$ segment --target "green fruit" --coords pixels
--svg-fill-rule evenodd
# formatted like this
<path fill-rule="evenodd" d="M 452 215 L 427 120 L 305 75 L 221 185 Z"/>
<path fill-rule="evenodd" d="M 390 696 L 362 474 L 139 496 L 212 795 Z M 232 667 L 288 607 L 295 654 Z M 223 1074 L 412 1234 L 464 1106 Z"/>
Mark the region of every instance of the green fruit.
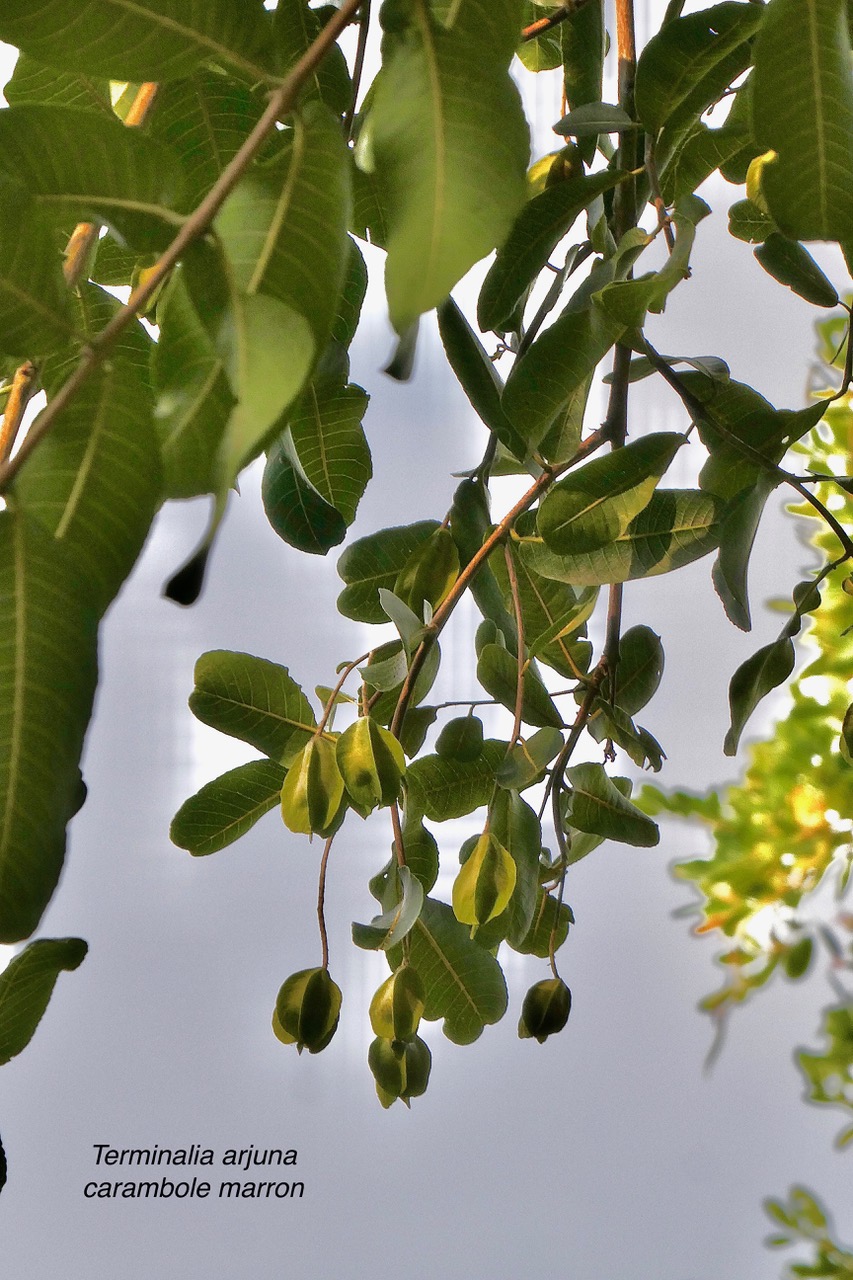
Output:
<path fill-rule="evenodd" d="M 452 907 L 457 919 L 462 923 L 472 925 L 472 933 L 481 925 L 501 914 L 509 903 L 516 883 L 516 865 L 511 855 L 490 832 L 481 835 L 457 876 L 452 889 Z"/>
<path fill-rule="evenodd" d="M 288 771 L 281 790 L 281 810 L 284 823 L 292 832 L 327 835 L 341 810 L 344 792 L 344 782 L 337 764 L 335 743 L 325 738 L 313 737 L 295 758 Z"/>
<path fill-rule="evenodd" d="M 339 738 L 336 747 L 336 761 L 353 807 L 364 817 L 379 805 L 389 805 L 398 799 L 402 780 L 406 767 L 402 747 L 394 736 L 367 715 L 355 721 Z"/>
<path fill-rule="evenodd" d="M 321 1052 L 331 1040 L 337 1028 L 342 1000 L 340 988 L 330 977 L 327 969 L 319 967 L 293 973 L 285 982 L 279 991 L 273 1016 L 273 1029 L 278 1039 L 285 1044 L 295 1043 L 299 1052 L 306 1047 L 311 1054 Z"/>
<path fill-rule="evenodd" d="M 517 1031 L 521 1038 L 534 1038 L 540 1043 L 544 1043 L 548 1036 L 562 1030 L 566 1025 L 571 1008 L 571 993 L 567 985 L 559 977 L 539 981 L 530 988 L 525 997 Z"/>
<path fill-rule="evenodd" d="M 422 981 L 414 969 L 404 964 L 379 987 L 371 1001 L 369 1013 L 372 1028 L 377 1037 L 400 1042 L 411 1040 L 416 1034 L 424 1008 L 425 995 Z"/>
<path fill-rule="evenodd" d="M 377 1094 L 382 1105 L 387 1108 L 398 1098 L 408 1106 L 411 1098 L 420 1096 L 426 1091 L 431 1067 L 431 1053 L 426 1043 L 417 1036 L 405 1043 L 378 1036 L 372 1043 L 368 1052 L 368 1062 L 376 1083 Z"/>

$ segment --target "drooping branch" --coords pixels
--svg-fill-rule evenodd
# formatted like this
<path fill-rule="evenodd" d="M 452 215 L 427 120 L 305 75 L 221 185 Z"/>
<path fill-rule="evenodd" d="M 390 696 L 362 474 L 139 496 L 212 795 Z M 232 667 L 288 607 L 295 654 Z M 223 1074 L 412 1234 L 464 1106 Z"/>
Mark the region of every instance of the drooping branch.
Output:
<path fill-rule="evenodd" d="M 0 493 L 5 492 L 20 468 L 94 372 L 105 360 L 119 336 L 139 317 L 171 271 L 190 247 L 204 236 L 227 198 L 247 171 L 279 120 L 293 109 L 303 86 L 355 15 L 363 0 L 343 0 L 342 4 L 277 89 L 271 93 L 267 107 L 249 135 L 203 200 L 186 220 L 168 248 L 134 291 L 125 305 L 88 345 L 74 370 L 27 433 L 14 458 L 0 464 Z"/>

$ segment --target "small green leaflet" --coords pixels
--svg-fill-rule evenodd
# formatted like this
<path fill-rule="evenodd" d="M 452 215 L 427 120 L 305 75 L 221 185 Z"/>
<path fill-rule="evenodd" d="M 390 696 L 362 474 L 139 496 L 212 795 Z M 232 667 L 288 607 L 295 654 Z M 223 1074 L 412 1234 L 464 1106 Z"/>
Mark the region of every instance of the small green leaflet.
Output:
<path fill-rule="evenodd" d="M 30 1041 L 46 1009 L 59 973 L 77 969 L 85 957 L 88 949 L 86 942 L 79 938 L 70 937 L 61 939 L 41 939 L 28 944 L 24 950 L 14 957 L 0 976 L 0 1065 L 4 1064 L 21 1052 Z"/>
<path fill-rule="evenodd" d="M 502 383 L 495 371 L 493 364 L 465 317 L 452 299 L 448 298 L 438 308 L 439 331 L 448 361 L 471 404 L 483 422 L 497 437 L 499 441 L 517 457 L 524 458 L 526 451 L 525 446 L 506 414 L 501 402 Z"/>
<path fill-rule="evenodd" d="M 853 166 L 850 162 L 850 139 L 853 134 L 853 77 L 851 73 L 851 46 L 845 0 L 772 0 L 767 6 L 762 27 L 755 46 L 755 67 L 752 78 L 753 131 L 759 145 L 777 156 L 763 167 L 761 182 L 763 195 L 780 230 L 795 240 L 847 240 L 853 223 Z M 797 31 L 798 56 L 791 56 L 791 31 Z"/>
<path fill-rule="evenodd" d="M 309 481 L 301 464 L 289 428 L 275 443 L 269 453 L 263 477 L 262 494 L 265 512 L 273 529 L 288 544 L 305 553 L 324 555 L 345 538 L 347 525 L 341 513 L 325 499 Z"/>
<path fill-rule="evenodd" d="M 470 938 L 470 930 L 458 922 L 449 906 L 427 897 L 424 901 L 421 913 L 409 935 L 409 961 L 423 982 L 426 995 L 424 1017 L 429 1020 L 444 1019 L 443 1033 L 456 1044 L 470 1044 L 480 1036 L 485 1026 L 499 1021 L 507 1007 L 506 984 L 499 964 L 490 953 Z M 402 949 L 388 954 L 392 967 L 397 967 L 402 960 Z"/>
<path fill-rule="evenodd" d="M 789 638 L 783 637 L 760 649 L 737 670 L 732 678 L 729 693 L 731 724 L 724 741 L 724 753 L 728 756 L 736 755 L 743 728 L 760 700 L 789 677 L 795 665 L 794 646 Z"/>
<path fill-rule="evenodd" d="M 517 792 L 525 789 L 541 778 L 548 763 L 556 757 L 563 745 L 562 733 L 556 727 L 543 727 L 526 739 L 515 744 L 496 772 L 495 778 L 499 786 Z M 503 845 L 507 847 L 499 834 L 495 832 Z"/>
<path fill-rule="evenodd" d="M 379 587 L 393 591 L 397 577 L 415 550 L 424 543 L 439 526 L 437 521 L 429 520 L 382 530 L 353 542 L 339 558 L 337 569 L 346 586 L 338 598 L 338 609 L 346 618 L 369 623 L 381 623 L 387 620 L 378 595 Z"/>
<path fill-rule="evenodd" d="M 369 109 L 361 155 L 363 165 L 371 169 L 374 158 L 389 222 L 386 286 L 391 322 L 402 335 L 421 314 L 440 303 L 469 268 L 504 240 L 525 197 L 525 174 L 529 152 L 528 130 L 517 91 L 508 73 L 509 57 L 503 33 L 514 21 L 521 29 L 519 0 L 493 0 L 488 6 L 458 5 L 451 28 L 438 25 L 428 0 L 389 0 L 382 8 L 385 37 L 383 65 Z"/>
<path fill-rule="evenodd" d="M 256 747 L 272 759 L 287 766 L 313 735 L 316 724 L 314 714 L 305 696 L 284 666 L 244 653 L 219 650 L 202 654 L 195 666 L 195 688 L 190 696 L 189 706 L 198 719 L 223 733 L 240 739 Z"/>
<path fill-rule="evenodd" d="M 773 231 L 755 251 L 754 255 L 764 269 L 775 279 L 806 300 L 822 307 L 835 307 L 838 303 L 838 295 L 835 288 L 805 248 L 797 242 Z"/>
<path fill-rule="evenodd" d="M 270 37 L 262 0 L 193 0 L 4 0 L 0 14 L 0 38 L 48 64 L 75 72 L 80 71 L 121 81 L 164 81 L 186 76 L 207 61 L 222 65 L 252 82 L 270 77 L 265 51 Z"/>
<path fill-rule="evenodd" d="M 664 665 L 664 653 L 660 638 L 651 628 L 643 625 L 636 625 L 625 631 L 620 638 L 618 656 L 615 696 L 615 704 L 631 717 L 641 710 L 653 697 L 661 681 Z M 606 679 L 602 687 L 602 699 L 607 700 L 610 696 L 610 682 Z"/>
<path fill-rule="evenodd" d="M 659 480 L 686 438 L 683 434 L 667 432 L 652 434 L 605 455 L 594 459 L 572 472 L 549 491 L 541 505 L 537 519 L 537 527 L 547 546 L 557 554 L 569 555 L 599 550 L 623 535 L 631 522 L 648 504 Z"/>
<path fill-rule="evenodd" d="M 171 824 L 170 837 L 175 844 L 196 856 L 205 856 L 218 851 L 241 837 L 266 813 L 278 804 L 285 773 L 284 767 L 272 760 L 264 759 L 249 762 L 229 771 L 206 784 L 180 807 Z"/>
<path fill-rule="evenodd" d="M 388 950 L 409 934 L 420 914 L 424 899 L 424 890 L 419 880 L 406 865 L 397 868 L 400 894 L 399 901 L 381 915 L 374 917 L 370 924 L 352 923 L 352 934 L 354 945 L 367 949 Z"/>
<path fill-rule="evenodd" d="M 641 847 L 651 847 L 659 843 L 659 831 L 656 824 L 627 799 L 606 773 L 601 764 L 585 763 L 569 768 L 565 775 L 572 790 L 566 811 L 567 822 L 581 831 Z"/>

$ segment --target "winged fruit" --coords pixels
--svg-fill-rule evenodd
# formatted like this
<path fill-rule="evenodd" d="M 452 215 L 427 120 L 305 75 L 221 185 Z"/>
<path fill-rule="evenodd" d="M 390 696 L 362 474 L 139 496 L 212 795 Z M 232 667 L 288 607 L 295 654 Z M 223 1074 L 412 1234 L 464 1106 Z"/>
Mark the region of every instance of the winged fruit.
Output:
<path fill-rule="evenodd" d="M 523 1003 L 517 1032 L 521 1038 L 534 1038 L 540 1043 L 544 1043 L 548 1036 L 562 1030 L 566 1025 L 571 1009 L 571 992 L 567 985 L 559 978 L 543 979 L 536 983 L 528 990 Z"/>
<path fill-rule="evenodd" d="M 377 1037 L 400 1042 L 411 1040 L 416 1034 L 424 1008 L 425 996 L 423 984 L 418 974 L 411 966 L 404 964 L 379 987 L 370 1004 L 369 1015 L 372 1028 Z"/>
<path fill-rule="evenodd" d="M 402 779 L 405 772 L 405 758 L 399 742 L 391 733 L 368 716 L 363 716 L 356 720 L 338 739 L 336 750 L 336 762 L 353 807 L 364 817 L 379 805 L 389 805 L 398 798 Z"/>
<path fill-rule="evenodd" d="M 296 757 L 288 770 L 281 791 L 281 810 L 284 823 L 292 832 L 310 834 L 329 834 L 341 809 L 344 793 L 344 781 L 337 764 L 335 743 L 326 738 L 313 737 Z"/>
<path fill-rule="evenodd" d="M 492 833 L 484 832 L 476 842 L 472 851 L 457 875 L 452 892 L 452 907 L 457 919 L 462 923 L 471 925 L 473 934 L 479 926 L 501 914 L 510 901 L 516 882 L 516 866 L 512 857 Z"/>
<path fill-rule="evenodd" d="M 273 1018 L 273 1029 L 278 1039 L 285 1044 L 295 1043 L 299 1052 L 305 1047 L 313 1054 L 322 1051 L 330 1042 L 338 1026 L 342 997 L 340 989 L 323 966 L 300 971 L 291 975 L 282 986 L 277 997 Z"/>
<path fill-rule="evenodd" d="M 431 1067 L 431 1053 L 426 1043 L 418 1036 L 406 1042 L 395 1041 L 379 1036 L 372 1043 L 368 1052 L 368 1063 L 375 1079 L 377 1094 L 384 1108 L 389 1108 L 398 1098 L 408 1106 L 411 1098 L 422 1095 L 426 1091 Z"/>

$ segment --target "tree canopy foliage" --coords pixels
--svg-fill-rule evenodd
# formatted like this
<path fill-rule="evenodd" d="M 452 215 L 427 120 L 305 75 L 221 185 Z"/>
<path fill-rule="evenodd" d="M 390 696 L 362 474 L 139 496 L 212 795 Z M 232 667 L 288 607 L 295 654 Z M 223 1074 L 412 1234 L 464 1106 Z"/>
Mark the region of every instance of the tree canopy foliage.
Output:
<path fill-rule="evenodd" d="M 638 50 L 631 0 L 617 0 L 613 32 L 605 32 L 603 0 L 383 0 L 322 5 L 254 0 L 3 0 L 0 37 L 21 50 L 0 115 L 0 370 L 5 411 L 0 454 L 0 941 L 20 944 L 33 936 L 61 875 L 68 824 L 86 797 L 79 765 L 96 686 L 98 630 L 165 500 L 210 495 L 209 530 L 165 588 L 182 605 L 196 600 L 239 473 L 263 454 L 263 506 L 276 534 L 303 553 L 325 555 L 344 542 L 373 469 L 364 421 L 370 392 L 351 382 L 349 354 L 377 247 L 397 346 L 388 374 L 409 376 L 421 317 L 435 307 L 446 360 L 488 433 L 485 451 L 444 512 L 349 541 L 339 558 L 341 615 L 381 629 L 365 654 L 348 654 L 313 697 L 299 684 L 298 655 L 207 652 L 199 658 L 189 705 L 200 721 L 253 746 L 258 758 L 204 785 L 175 815 L 171 838 L 196 857 L 221 851 L 276 807 L 290 831 L 319 837 L 319 951 L 281 985 L 272 1020 L 276 1037 L 315 1054 L 332 1040 L 345 996 L 334 981 L 322 909 L 330 850 L 350 823 L 387 810 L 392 854 L 370 883 L 378 914 L 352 926 L 355 946 L 386 952 L 391 972 L 371 1003 L 370 1066 L 383 1107 L 424 1093 L 431 1065 L 420 1022 L 438 1020 L 451 1041 L 469 1044 L 508 1009 L 500 946 L 541 958 L 543 975 L 518 1003 L 519 1035 L 541 1041 L 565 1027 L 572 1002 L 557 959 L 572 924 L 566 872 L 606 840 L 655 846 L 659 812 L 696 816 L 712 830 L 716 853 L 678 869 L 702 893 L 702 927 L 726 934 L 726 985 L 706 1003 L 718 1016 L 781 969 L 797 980 L 821 942 L 838 972 L 852 965 L 848 915 L 836 929 L 802 916 L 801 899 L 830 873 L 849 874 L 853 722 L 849 686 L 853 541 L 848 531 L 853 367 L 849 304 L 806 246 L 833 241 L 853 269 L 853 7 L 845 0 L 727 1 L 693 12 L 670 0 L 659 30 Z M 653 622 L 622 628 L 624 585 L 708 558 L 712 585 L 734 627 L 750 630 L 749 556 L 768 499 L 784 485 L 813 524 L 814 570 L 795 589 L 779 634 L 732 674 L 726 754 L 734 756 L 756 706 L 795 673 L 791 709 L 773 740 L 753 748 L 743 784 L 710 798 L 633 786 L 636 769 L 661 770 L 666 752 L 638 719 L 662 682 L 665 655 Z M 696 190 L 715 174 L 730 183 L 729 228 L 782 287 L 824 310 L 821 384 L 805 407 L 777 408 L 716 356 L 660 353 L 645 330 L 689 277 L 691 253 L 711 208 Z M 77 967 L 86 950 L 79 938 L 30 941 L 0 979 L 0 1042 L 5 1060 L 26 1047 L 60 971 Z M 468 594 L 482 615 L 471 660 L 483 699 L 431 703 L 443 629 Z M 851 993 L 842 991 L 825 1024 L 831 1050 L 801 1057 L 815 1100 L 851 1108 Z M 683 414 L 682 430 L 647 432 L 629 413 L 630 386 L 648 377 L 665 384 Z M 550 75 L 556 90 L 553 150 L 533 156 L 519 82 Z M 471 316 L 450 295 L 470 269 L 494 252 Z M 456 851 L 434 827 L 476 811 L 479 831 Z M 494 477 L 517 476 L 516 499 L 501 511 L 489 487 Z M 507 709 L 501 736 L 487 738 L 479 702 Z M 439 865 L 459 856 L 449 902 L 436 892 Z M 604 421 L 592 425 L 602 373 L 609 390 Z M 372 35 L 381 35 L 377 70 L 367 84 Z M 797 645 L 807 636 L 811 664 L 797 672 Z M 24 410 L 36 391 L 46 400 L 32 422 Z"/>

